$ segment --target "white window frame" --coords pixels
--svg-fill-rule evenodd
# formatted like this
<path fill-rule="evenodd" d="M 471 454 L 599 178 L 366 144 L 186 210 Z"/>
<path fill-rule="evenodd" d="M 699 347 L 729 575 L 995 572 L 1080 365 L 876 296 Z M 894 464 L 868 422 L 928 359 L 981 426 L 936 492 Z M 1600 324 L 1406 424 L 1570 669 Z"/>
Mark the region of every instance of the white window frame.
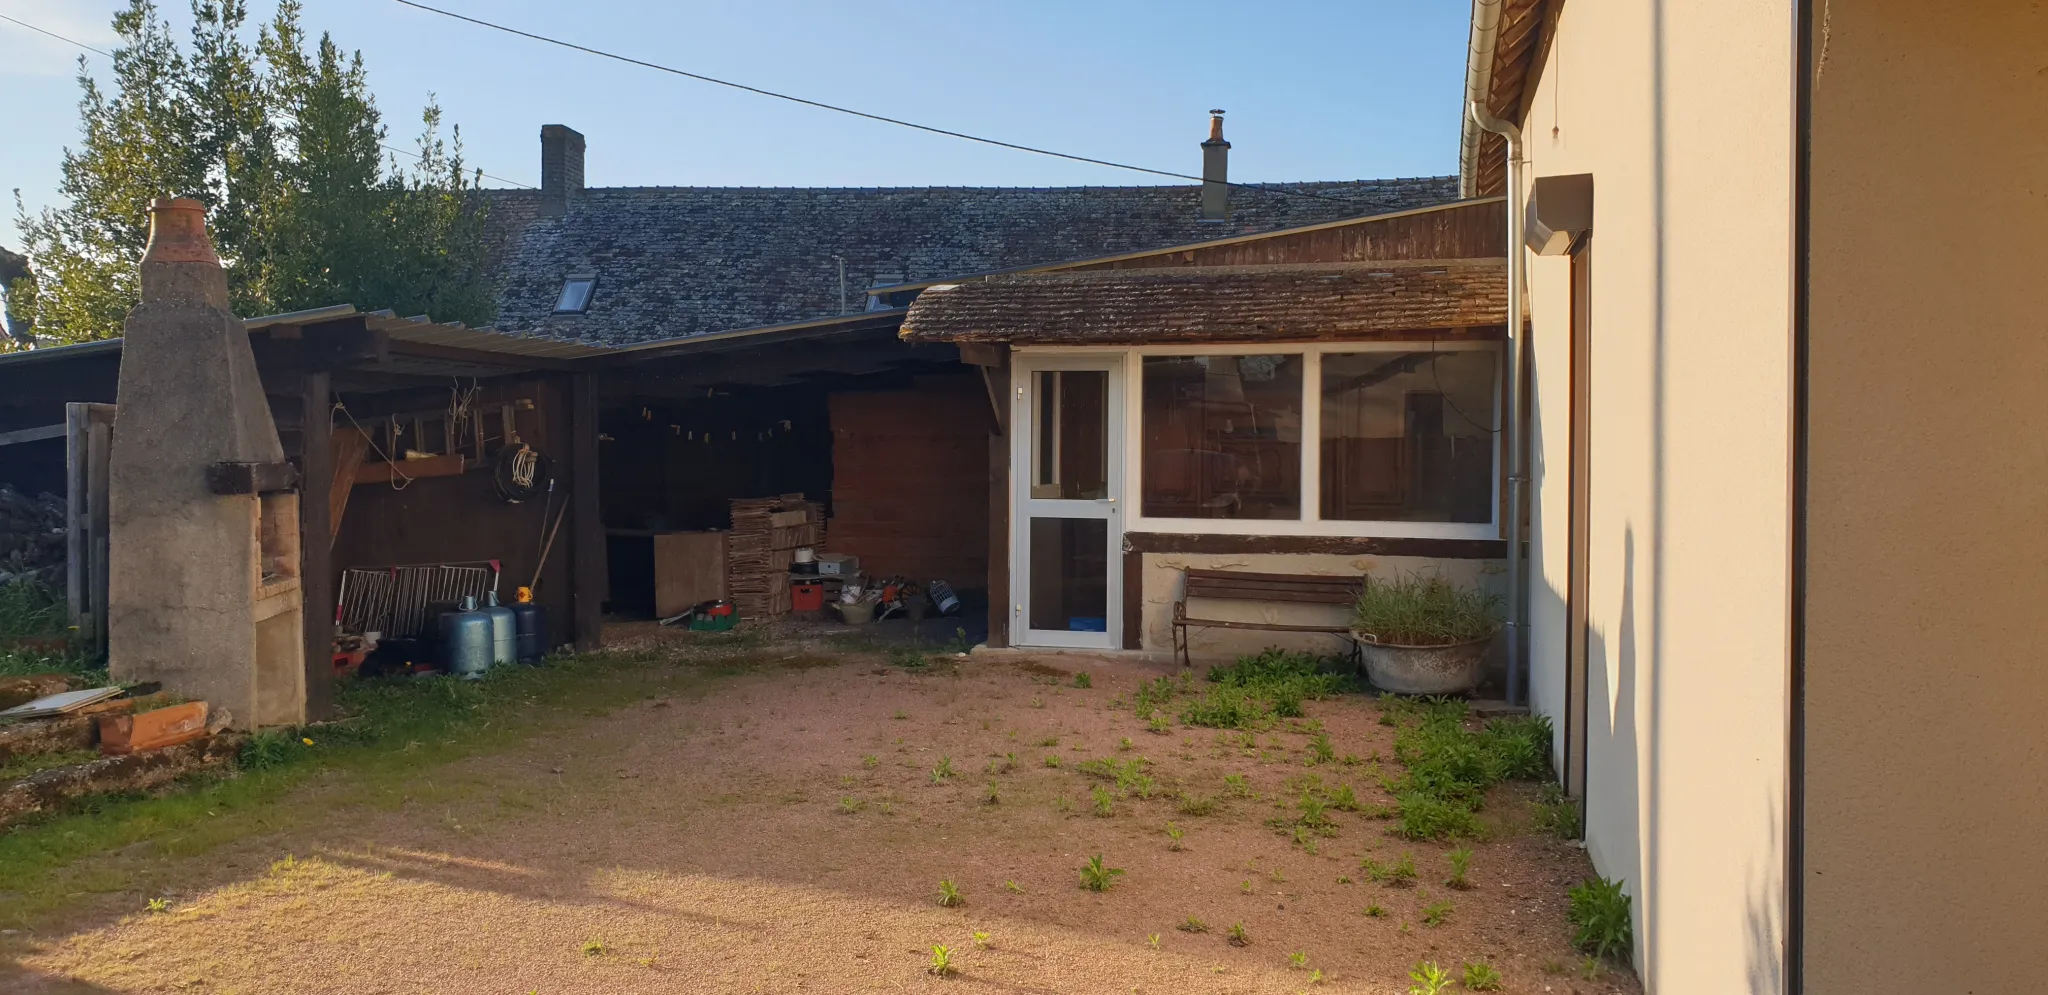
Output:
<path fill-rule="evenodd" d="M 1502 426 L 1503 343 L 1498 340 L 1455 340 L 1406 339 L 1311 343 L 1247 343 L 1127 346 L 1015 346 L 1015 352 L 1034 357 L 1122 354 L 1124 435 L 1122 479 L 1128 492 L 1123 529 L 1127 532 L 1375 538 L 1501 539 L 1502 433 L 1495 433 L 1489 522 L 1480 523 L 1326 520 L 1320 516 L 1321 468 L 1322 359 L 1323 355 L 1432 350 L 1444 352 L 1484 351 L 1494 354 L 1493 426 Z M 1302 383 L 1300 518 L 1291 520 L 1146 517 L 1143 513 L 1143 361 L 1146 357 L 1204 355 L 1279 355 L 1303 356 Z"/>

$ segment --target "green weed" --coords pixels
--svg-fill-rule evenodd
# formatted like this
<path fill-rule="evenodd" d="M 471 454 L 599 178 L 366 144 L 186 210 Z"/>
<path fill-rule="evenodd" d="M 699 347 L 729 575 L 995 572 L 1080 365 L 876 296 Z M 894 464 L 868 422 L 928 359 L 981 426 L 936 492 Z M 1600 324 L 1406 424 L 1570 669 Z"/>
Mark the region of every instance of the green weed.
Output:
<path fill-rule="evenodd" d="M 1025 889 L 1014 880 L 1005 880 L 1004 886 L 1007 890 L 1013 893 L 1021 894 L 1025 893 Z"/>
<path fill-rule="evenodd" d="M 1450 877 L 1445 881 L 1446 886 L 1460 890 L 1467 890 L 1472 887 L 1467 877 L 1473 852 L 1470 848 L 1462 848 L 1449 852 L 1448 857 L 1451 869 Z"/>
<path fill-rule="evenodd" d="M 1383 907 L 1377 904 L 1369 904 L 1363 909 L 1363 914 L 1371 918 L 1386 918 L 1388 914 L 1387 910 Z"/>
<path fill-rule="evenodd" d="M 1401 887 L 1413 884 L 1418 874 L 1413 858 L 1410 854 L 1404 853 L 1397 859 L 1389 863 L 1382 863 L 1371 858 L 1362 859 L 1360 866 L 1370 880 L 1384 884 L 1390 887 Z"/>
<path fill-rule="evenodd" d="M 931 772 L 931 781 L 935 784 L 941 784 L 955 775 L 950 756 L 942 756 L 939 763 Z"/>
<path fill-rule="evenodd" d="M 1449 902 L 1439 901 L 1425 907 L 1421 916 L 1421 920 L 1425 926 L 1436 927 L 1447 921 L 1453 911 L 1453 907 Z"/>
<path fill-rule="evenodd" d="M 1561 839 L 1577 839 L 1582 835 L 1581 810 L 1577 801 L 1566 796 L 1561 787 L 1553 782 L 1544 784 L 1541 789 L 1539 799 L 1534 808 L 1533 827 L 1540 831 Z"/>
<path fill-rule="evenodd" d="M 1453 981 L 1448 971 L 1433 962 L 1418 962 L 1409 973 L 1409 977 L 1417 983 L 1409 988 L 1409 995 L 1441 995 Z"/>
<path fill-rule="evenodd" d="M 943 907 L 956 907 L 965 903 L 955 883 L 950 879 L 943 879 L 938 882 L 939 895 L 938 904 Z"/>
<path fill-rule="evenodd" d="M 1309 755 L 1306 762 L 1312 766 L 1317 764 L 1332 762 L 1335 757 L 1334 747 L 1327 732 L 1319 732 L 1312 739 L 1309 745 Z"/>
<path fill-rule="evenodd" d="M 973 942 L 978 949 L 988 949 L 990 945 L 990 933 L 986 932 L 975 932 L 973 935 Z"/>
<path fill-rule="evenodd" d="M 1574 942 L 1580 949 L 1597 958 L 1627 959 L 1632 951 L 1631 897 L 1624 892 L 1621 881 L 1595 877 L 1569 889 L 1568 919 L 1574 929 Z"/>
<path fill-rule="evenodd" d="M 1058 755 L 1053 754 L 1049 754 L 1044 757 L 1043 764 L 1047 768 L 1057 769 L 1061 767 L 1062 761 Z"/>
<path fill-rule="evenodd" d="M 1091 793 L 1095 815 L 1099 817 L 1109 817 L 1113 815 L 1113 796 L 1106 788 L 1099 784 L 1092 787 Z"/>
<path fill-rule="evenodd" d="M 1402 704 L 1387 713 L 1400 715 L 1395 741 L 1396 758 L 1408 767 L 1402 776 L 1385 780 L 1400 805 L 1401 834 L 1412 839 L 1437 839 L 1478 835 L 1477 811 L 1487 788 L 1506 779 L 1540 777 L 1546 769 L 1551 733 L 1548 718 L 1513 717 L 1496 720 L 1477 732 L 1463 726 L 1467 707 L 1463 701 L 1433 699 Z"/>
<path fill-rule="evenodd" d="M 1080 870 L 1080 885 L 1082 889 L 1097 892 L 1105 892 L 1112 887 L 1116 878 L 1126 874 L 1124 869 L 1104 866 L 1102 854 L 1095 854 Z"/>
<path fill-rule="evenodd" d="M 1090 673 L 1085 672 L 1077 672 L 1074 676 L 1074 687 L 1081 689 L 1087 689 L 1092 687 L 1092 679 Z"/>
<path fill-rule="evenodd" d="M 1302 951 L 1299 951 L 1288 954 L 1288 960 L 1291 968 L 1297 970 L 1305 970 L 1307 967 L 1307 954 Z"/>
<path fill-rule="evenodd" d="M 865 802 L 847 795 L 840 800 L 838 808 L 841 814 L 851 815 L 860 812 L 865 806 Z"/>
<path fill-rule="evenodd" d="M 1058 746 L 1061 739 L 1057 736 L 1049 736 L 1038 741 L 1035 745 L 1045 748 L 1054 748 Z"/>
<path fill-rule="evenodd" d="M 1236 797 L 1250 797 L 1252 793 L 1245 776 L 1240 774 L 1229 774 L 1225 776 L 1226 787 L 1229 793 Z"/>
<path fill-rule="evenodd" d="M 943 945 L 932 945 L 929 962 L 928 973 L 942 977 L 947 976 L 953 973 L 955 969 L 952 965 L 952 949 Z"/>
<path fill-rule="evenodd" d="M 1504 986 L 1504 979 L 1497 969 L 1482 961 L 1464 964 L 1463 984 L 1466 989 L 1473 991 L 1501 991 Z"/>
<path fill-rule="evenodd" d="M 1183 922 L 1175 928 L 1181 931 L 1191 933 L 1206 933 L 1208 928 L 1202 920 L 1191 915 L 1185 918 Z"/>
<path fill-rule="evenodd" d="M 1183 849 L 1184 831 L 1173 822 L 1167 822 L 1164 830 L 1170 841 L 1169 849 L 1173 851 L 1179 851 Z"/>
<path fill-rule="evenodd" d="M 1159 949 L 1161 936 L 1157 933 L 1152 933 L 1147 936 L 1149 946 L 1155 950 Z"/>
<path fill-rule="evenodd" d="M 601 939 L 593 938 L 585 941 L 581 946 L 582 953 L 587 957 L 596 957 L 601 956 L 609 952 L 609 946 Z"/>
<path fill-rule="evenodd" d="M 996 805 L 1000 803 L 1000 796 L 998 784 L 994 781 L 988 781 L 981 800 L 983 804 Z"/>
<path fill-rule="evenodd" d="M 1127 736 L 1120 739 L 1117 749 L 1120 751 L 1130 751 L 1133 747 L 1132 741 Z"/>
<path fill-rule="evenodd" d="M 1232 925 L 1227 932 L 1227 940 L 1232 946 L 1245 947 L 1251 945 L 1251 940 L 1245 926 L 1240 922 Z"/>
<path fill-rule="evenodd" d="M 153 898 L 148 900 L 146 907 L 147 911 L 153 913 L 163 913 L 168 911 L 170 906 L 168 900 L 161 898 Z"/>

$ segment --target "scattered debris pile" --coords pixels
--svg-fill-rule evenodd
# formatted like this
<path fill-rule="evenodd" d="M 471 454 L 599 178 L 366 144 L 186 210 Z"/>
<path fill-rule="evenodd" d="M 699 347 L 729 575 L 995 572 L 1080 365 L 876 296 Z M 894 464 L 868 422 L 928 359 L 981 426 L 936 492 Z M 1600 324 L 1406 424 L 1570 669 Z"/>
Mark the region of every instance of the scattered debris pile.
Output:
<path fill-rule="evenodd" d="M 22 581 L 32 581 L 59 588 L 64 585 L 67 556 L 65 499 L 46 492 L 31 498 L 5 484 L 0 484 L 0 584 Z"/>

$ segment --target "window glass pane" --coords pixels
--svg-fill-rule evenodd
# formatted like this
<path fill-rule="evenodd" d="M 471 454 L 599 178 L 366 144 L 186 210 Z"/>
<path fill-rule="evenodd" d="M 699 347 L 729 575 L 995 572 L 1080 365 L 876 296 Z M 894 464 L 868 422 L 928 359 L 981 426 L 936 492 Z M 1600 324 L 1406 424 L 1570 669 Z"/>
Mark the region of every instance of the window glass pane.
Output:
<path fill-rule="evenodd" d="M 1142 513 L 1148 517 L 1265 519 L 1299 519 L 1303 358 L 1299 355 L 1205 356 L 1146 357 L 1143 361 Z"/>
<path fill-rule="evenodd" d="M 587 310 L 594 285 L 594 279 L 571 279 L 566 281 L 556 307 L 557 312 L 581 312 Z"/>
<path fill-rule="evenodd" d="M 1322 359 L 1321 517 L 1326 520 L 1360 520 L 1482 523 L 1493 520 L 1493 471 L 1496 452 L 1496 352 L 1486 350 L 1325 354 Z"/>
<path fill-rule="evenodd" d="M 1105 370 L 1043 371 L 1036 375 L 1031 497 L 1037 499 L 1101 499 L 1108 495 L 1107 397 L 1108 377 Z"/>
<path fill-rule="evenodd" d="M 1032 518 L 1029 531 L 1029 627 L 1033 629 L 1069 631 L 1107 631 L 1108 521 L 1098 518 L 1080 519 Z"/>

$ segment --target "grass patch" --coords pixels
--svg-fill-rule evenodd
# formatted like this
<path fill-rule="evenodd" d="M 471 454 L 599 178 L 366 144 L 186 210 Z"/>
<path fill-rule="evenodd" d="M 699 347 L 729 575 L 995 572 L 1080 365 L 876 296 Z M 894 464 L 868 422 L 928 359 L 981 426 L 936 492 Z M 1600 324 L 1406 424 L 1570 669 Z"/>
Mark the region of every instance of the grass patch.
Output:
<path fill-rule="evenodd" d="M 73 676 L 90 685 L 104 684 L 107 676 L 103 661 L 90 658 L 71 646 L 68 610 L 62 593 L 40 583 L 16 582 L 0 585 L 0 677 L 59 673 Z"/>
<path fill-rule="evenodd" d="M 7 901 L 0 903 L 0 928 L 31 928 L 79 902 L 82 895 L 122 891 L 151 892 L 168 859 L 195 855 L 249 835 L 320 823 L 344 807 L 404 805 L 418 789 L 422 770 L 514 746 L 544 731 L 639 700 L 674 696 L 707 679 L 741 673 L 743 661 L 730 659 L 715 666 L 679 666 L 645 654 L 596 654 L 550 660 L 546 666 L 494 668 L 481 680 L 417 679 L 342 682 L 336 689 L 339 721 L 302 732 L 279 732 L 259 754 L 245 753 L 236 776 L 198 775 L 180 792 L 158 796 L 101 796 L 0 834 L 0 881 L 6 882 Z M 320 794 L 278 804 L 292 791 L 316 776 L 324 782 Z"/>
<path fill-rule="evenodd" d="M 1395 737 L 1395 757 L 1407 767 L 1406 773 L 1385 782 L 1399 803 L 1399 832 L 1410 839 L 1441 839 L 1479 835 L 1477 813 L 1487 788 L 1504 780 L 1544 776 L 1552 732 L 1547 717 L 1513 717 L 1495 720 L 1476 732 L 1465 727 L 1466 703 L 1458 700 L 1435 699 L 1421 702 L 1404 702 L 1396 707 L 1401 725 Z"/>
<path fill-rule="evenodd" d="M 0 766 L 0 783 L 24 777 L 46 770 L 89 762 L 98 759 L 100 754 L 92 750 L 69 750 L 51 753 L 28 754 L 14 757 Z"/>
<path fill-rule="evenodd" d="M 1410 574 L 1393 580 L 1368 582 L 1355 606 L 1352 623 L 1357 630 L 1372 634 L 1384 643 L 1415 646 L 1451 645 L 1489 636 L 1499 628 L 1500 599 L 1477 588 L 1459 586 L 1442 577 L 1424 574 Z"/>
<path fill-rule="evenodd" d="M 1347 676 L 1324 670 L 1324 660 L 1314 655 L 1269 649 L 1257 655 L 1243 657 L 1233 664 L 1208 670 L 1208 681 L 1215 686 L 1184 704 L 1180 720 L 1188 725 L 1225 729 L 1255 729 L 1265 727 L 1277 719 L 1301 717 L 1303 701 L 1334 696 L 1351 686 Z"/>

